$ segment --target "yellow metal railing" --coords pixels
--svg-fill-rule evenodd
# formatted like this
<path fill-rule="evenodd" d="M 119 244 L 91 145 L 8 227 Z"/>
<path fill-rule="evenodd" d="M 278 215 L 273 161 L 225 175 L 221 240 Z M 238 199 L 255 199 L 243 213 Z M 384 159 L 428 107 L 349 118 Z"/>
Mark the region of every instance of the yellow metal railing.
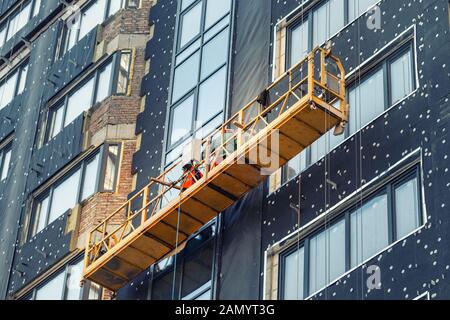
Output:
<path fill-rule="evenodd" d="M 202 141 L 202 159 L 197 166 L 205 178 L 217 166 L 236 152 L 245 152 L 245 147 L 251 139 L 258 138 L 258 133 L 269 125 L 307 95 L 311 102 L 318 103 L 326 107 L 333 106 L 343 114 L 347 115 L 347 104 L 345 100 L 345 75 L 344 70 L 339 60 L 331 55 L 329 51 L 322 48 L 317 48 L 293 67 L 266 89 L 263 95 L 254 99 L 242 109 Z M 168 178 L 175 172 L 181 172 L 181 161 L 177 161 L 158 177 L 153 180 L 97 226 L 88 234 L 85 255 L 85 268 L 87 268 L 115 246 L 125 239 L 170 202 L 174 191 L 181 193 L 182 178 L 175 182 Z M 273 103 L 267 99 L 274 99 Z"/>

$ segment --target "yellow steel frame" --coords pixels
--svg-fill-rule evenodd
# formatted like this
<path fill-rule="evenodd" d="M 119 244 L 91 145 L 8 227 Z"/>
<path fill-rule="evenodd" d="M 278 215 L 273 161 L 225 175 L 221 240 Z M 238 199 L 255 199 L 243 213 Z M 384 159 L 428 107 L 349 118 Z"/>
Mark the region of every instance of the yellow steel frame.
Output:
<path fill-rule="evenodd" d="M 341 127 L 346 124 L 348 116 L 348 107 L 345 97 L 345 73 L 341 62 L 326 49 L 316 48 L 304 59 L 294 66 L 267 88 L 267 93 L 278 98 L 265 107 L 258 102 L 258 98 L 254 99 L 219 128 L 202 140 L 202 160 L 198 165 L 204 176 L 187 190 L 181 191 L 182 179 L 174 182 L 167 178 L 175 170 L 180 170 L 181 162 L 177 161 L 130 199 L 93 229 L 87 236 L 84 266 L 84 276 L 88 277 L 113 256 L 120 253 L 126 246 L 128 240 L 135 239 L 158 222 L 169 212 L 197 193 L 205 185 L 226 169 L 256 144 L 259 140 L 272 134 L 274 128 L 290 119 L 290 107 L 301 102 L 310 107 L 320 107 L 342 120 Z M 175 199 L 167 199 L 175 189 L 180 195 Z M 339 108 L 334 107 L 338 102 Z M 319 58 L 318 67 L 316 62 Z M 164 203 L 165 198 L 168 203 Z"/>

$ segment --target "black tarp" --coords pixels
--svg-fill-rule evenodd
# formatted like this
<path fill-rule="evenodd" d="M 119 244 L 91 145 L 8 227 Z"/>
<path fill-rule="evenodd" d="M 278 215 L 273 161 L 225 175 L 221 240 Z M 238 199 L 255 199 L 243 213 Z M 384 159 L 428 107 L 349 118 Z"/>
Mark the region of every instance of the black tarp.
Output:
<path fill-rule="evenodd" d="M 232 81 L 231 90 L 232 96 L 230 109 L 232 115 L 242 108 L 265 89 L 269 83 L 269 76 L 270 36 L 271 29 L 270 24 L 271 0 L 241 0 L 235 2 L 236 7 L 235 13 L 232 65 Z"/>
<path fill-rule="evenodd" d="M 241 200 L 225 211 L 222 216 L 223 222 L 223 227 L 221 231 L 220 266 L 219 271 L 220 273 L 218 283 L 218 299 L 224 300 L 235 299 L 239 300 L 252 299 L 259 299 L 259 293 L 261 246 L 262 201 L 263 193 L 263 187 L 260 185 L 249 193 Z"/>

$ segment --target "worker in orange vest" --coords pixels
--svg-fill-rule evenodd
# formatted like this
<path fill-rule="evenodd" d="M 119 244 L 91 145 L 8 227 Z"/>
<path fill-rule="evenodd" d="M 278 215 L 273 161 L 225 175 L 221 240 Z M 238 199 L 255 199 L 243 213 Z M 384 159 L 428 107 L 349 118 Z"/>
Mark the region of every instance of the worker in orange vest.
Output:
<path fill-rule="evenodd" d="M 202 174 L 199 169 L 198 171 L 198 166 L 193 162 L 195 161 L 191 161 L 191 162 L 183 166 L 183 179 L 182 191 L 184 191 L 191 187 L 193 185 L 204 176 Z"/>

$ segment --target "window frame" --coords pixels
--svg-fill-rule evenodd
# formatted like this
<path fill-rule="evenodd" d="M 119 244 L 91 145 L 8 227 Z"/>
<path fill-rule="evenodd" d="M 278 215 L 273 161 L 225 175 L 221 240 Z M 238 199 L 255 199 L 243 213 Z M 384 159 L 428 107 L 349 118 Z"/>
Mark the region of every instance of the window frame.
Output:
<path fill-rule="evenodd" d="M 45 116 L 42 135 L 39 140 L 38 147 L 39 148 L 52 140 L 61 132 L 66 128 L 65 121 L 67 114 L 69 98 L 92 79 L 94 81 L 92 94 L 89 110 L 102 103 L 109 98 L 115 96 L 126 96 L 128 93 L 117 93 L 117 87 L 119 74 L 120 62 L 123 53 L 130 54 L 130 61 L 127 85 L 127 92 L 129 89 L 131 84 L 131 80 L 130 78 L 133 61 L 133 51 L 129 49 L 125 49 L 115 53 L 103 61 L 93 70 L 88 74 L 77 84 L 49 106 Z M 108 90 L 108 96 L 104 99 L 102 101 L 96 102 L 99 91 L 99 80 L 101 72 L 109 65 L 107 64 L 111 64 L 112 70 Z M 60 108 L 63 108 L 61 130 L 56 134 L 54 136 L 52 131 L 54 127 L 54 117 Z"/>
<path fill-rule="evenodd" d="M 361 198 L 356 196 L 349 200 L 343 208 L 329 220 L 324 221 L 316 228 L 299 239 L 299 241 L 282 250 L 279 255 L 278 290 L 278 299 L 284 299 L 284 287 L 286 279 L 285 268 L 286 265 L 285 260 L 288 256 L 303 247 L 305 251 L 304 254 L 304 299 L 308 299 L 331 285 L 348 273 L 358 268 L 386 250 L 391 246 L 408 237 L 414 232 L 425 225 L 426 221 L 424 214 L 423 201 L 422 178 L 422 173 L 418 164 L 413 165 L 396 176 L 391 177 L 381 185 L 368 192 Z M 353 268 L 351 262 L 351 213 L 362 208 L 366 204 L 382 194 L 387 194 L 388 232 L 388 245 L 380 250 L 374 255 L 357 263 Z M 342 220 L 345 220 L 345 272 L 336 279 L 330 279 L 324 287 L 315 292 L 310 292 L 310 272 L 309 268 L 310 264 L 309 258 L 310 254 L 309 241 L 319 234 Z M 399 239 L 396 234 L 396 218 L 395 200 L 393 197 L 393 191 L 397 187 L 416 178 L 419 187 L 417 189 L 418 195 L 417 199 L 418 203 L 419 227 Z"/>
<path fill-rule="evenodd" d="M 58 42 L 57 52 L 55 55 L 55 60 L 61 59 L 62 57 L 74 47 L 75 47 L 82 38 L 80 38 L 80 32 L 81 28 L 76 29 L 75 41 L 73 46 L 69 49 L 68 46 L 69 36 L 71 31 L 64 22 L 61 27 L 60 34 Z M 86 35 L 100 25 L 106 22 L 116 14 L 110 15 L 110 8 L 112 1 L 121 1 L 121 8 L 117 13 L 121 10 L 128 7 L 129 0 L 105 0 L 106 2 L 104 11 L 102 17 L 97 25 L 92 29 L 88 31 Z M 85 11 L 86 11 L 91 7 L 96 4 L 96 2 L 101 0 L 97 0 L 95 1 L 89 1 L 82 6 L 80 10 L 81 10 L 80 19 L 79 21 L 80 27 L 83 20 Z"/>
<path fill-rule="evenodd" d="M 0 110 L 2 110 L 8 106 L 16 97 L 24 93 L 23 92 L 23 91 L 19 93 L 20 83 L 21 85 L 22 77 L 24 76 L 23 71 L 26 67 L 27 68 L 27 72 L 25 75 L 25 82 L 29 71 L 29 59 L 27 58 L 16 66 L 1 79 L 0 80 L 0 87 L 1 87 L 6 84 L 6 83 L 9 79 L 17 74 L 17 78 L 14 84 L 12 99 L 10 102 L 2 107 L 0 105 Z M 0 97 L 0 103 L 2 102 L 1 101 L 3 97 Z M 26 87 L 26 85 L 24 89 L 25 91 Z"/>
<path fill-rule="evenodd" d="M 347 93 L 347 104 L 350 97 L 349 93 L 360 84 L 367 80 L 382 69 L 384 90 L 384 100 L 383 112 L 375 118 L 366 123 L 361 123 L 361 128 L 352 134 L 351 131 L 350 124 L 347 125 L 344 131 L 343 142 L 364 129 L 369 124 L 373 122 L 391 108 L 400 103 L 408 96 L 417 90 L 418 86 L 416 76 L 415 43 L 414 38 L 408 38 L 399 45 L 392 48 L 378 59 L 369 65 L 363 68 L 360 77 L 353 76 L 349 79 L 347 79 L 346 89 Z M 407 53 L 408 51 L 411 55 L 411 69 L 412 91 L 400 100 L 391 104 L 391 80 L 390 65 L 398 58 Z M 328 153 L 318 158 L 316 162 L 312 162 L 311 146 L 303 151 L 306 163 L 306 167 L 290 179 L 285 180 L 287 167 L 283 166 L 281 170 L 281 184 L 269 193 L 271 194 L 294 179 L 300 174 L 316 163 L 328 155 L 342 143 L 339 143 L 338 145 L 330 149 Z"/>
<path fill-rule="evenodd" d="M 153 284 L 160 279 L 169 274 L 173 275 L 175 263 L 176 263 L 176 299 L 183 300 L 187 300 L 194 299 L 209 290 L 211 290 L 211 295 L 210 299 L 214 299 L 215 294 L 213 288 L 216 257 L 218 246 L 217 228 L 219 224 L 217 218 L 215 218 L 190 237 L 187 240 L 185 249 L 178 253 L 176 259 L 174 259 L 175 255 L 167 259 L 172 259 L 167 267 L 159 271 L 155 270 L 154 265 L 152 268 L 153 275 L 151 285 L 149 292 L 149 298 L 152 299 L 154 292 Z M 211 279 L 200 287 L 189 293 L 183 296 L 182 297 L 183 283 L 183 279 L 185 264 L 185 260 L 189 258 L 190 254 L 194 254 L 199 252 L 208 245 L 212 246 Z M 189 243 L 195 240 L 196 237 L 209 229 L 211 229 L 211 236 L 201 243 L 193 248 L 189 248 Z M 205 287 L 209 284 L 209 288 Z"/>
<path fill-rule="evenodd" d="M 4 35 L 4 39 L 0 39 L 0 43 L 3 42 L 0 46 L 0 48 L 4 46 L 7 42 L 15 37 L 26 25 L 31 20 L 40 13 L 40 6 L 38 11 L 36 11 L 36 4 L 42 5 L 42 2 L 39 0 L 26 0 L 16 6 L 3 20 L 0 24 L 0 30 L 4 29 L 5 34 Z M 30 12 L 27 18 L 27 21 L 23 27 L 19 29 L 9 38 L 8 37 L 10 30 L 11 25 L 11 21 L 22 12 L 23 8 L 27 6 L 30 3 Z"/>
<path fill-rule="evenodd" d="M 25 294 L 20 300 L 36 300 L 37 292 L 54 279 L 62 273 L 64 273 L 63 282 L 64 280 L 60 301 L 66 301 L 68 290 L 68 280 L 70 271 L 70 267 L 74 266 L 83 261 L 83 255 L 79 255 L 72 259 L 63 266 L 54 272 L 40 283 Z M 78 300 L 88 300 L 90 290 L 93 283 L 89 280 L 85 280 L 82 287 L 80 289 L 80 294 Z M 103 289 L 100 285 L 100 295 L 98 300 L 101 300 Z"/>
<path fill-rule="evenodd" d="M 166 125 L 164 149 L 162 162 L 167 166 L 175 160 L 167 161 L 169 155 L 188 141 L 191 137 L 195 137 L 205 128 L 214 123 L 222 113 L 222 123 L 225 118 L 229 100 L 229 73 L 230 67 L 229 52 L 232 47 L 231 23 L 233 15 L 234 0 L 230 0 L 230 11 L 226 13 L 205 30 L 207 0 L 195 0 L 182 11 L 182 1 L 179 2 L 177 11 L 180 17 L 201 2 L 202 2 L 200 33 L 192 39 L 181 48 L 180 45 L 182 22 L 181 18 L 178 19 L 177 26 L 176 42 L 173 57 L 173 68 L 171 76 L 170 93 L 168 108 L 168 116 L 166 121 Z M 200 127 L 197 125 L 200 87 L 218 73 L 222 68 L 226 68 L 225 95 L 224 108 L 213 115 Z M 205 47 L 227 28 L 228 30 L 228 40 L 227 57 L 226 61 L 210 72 L 209 75 L 202 79 L 202 69 L 203 51 Z M 185 93 L 176 100 L 173 100 L 173 92 L 175 77 L 175 70 L 195 54 L 199 54 L 198 76 L 194 87 Z M 194 102 L 191 129 L 185 136 L 174 143 L 170 138 L 172 134 L 173 118 L 173 111 L 194 94 Z M 190 47 L 200 40 L 198 47 L 192 48 Z M 188 51 L 189 55 L 183 55 Z M 179 61 L 176 59 L 183 57 Z"/>
<path fill-rule="evenodd" d="M 13 141 L 13 137 L 8 137 L 10 138 L 6 138 L 4 142 L 0 144 L 0 183 L 4 183 L 8 178 L 10 173 L 11 168 L 12 156 Z M 8 163 L 8 167 L 6 172 L 6 176 L 3 180 L 2 177 L 3 173 L 5 164 L 5 155 L 9 153 L 11 153 L 10 159 L 9 159 Z"/>
<path fill-rule="evenodd" d="M 106 143 L 87 156 L 81 161 L 75 165 L 68 171 L 56 179 L 53 183 L 38 194 L 34 196 L 31 201 L 30 211 L 30 221 L 26 235 L 26 239 L 32 239 L 51 224 L 49 222 L 52 202 L 55 189 L 63 183 L 77 171 L 81 170 L 80 175 L 76 198 L 76 203 L 82 205 L 95 195 L 99 193 L 107 193 L 116 191 L 114 190 L 104 190 L 104 179 L 106 167 L 106 159 L 108 150 L 110 146 L 118 146 L 118 154 L 119 160 L 115 174 L 114 189 L 117 187 L 118 177 L 120 173 L 120 163 L 122 144 L 120 143 L 114 143 Z M 83 194 L 86 170 L 87 165 L 97 157 L 99 155 L 99 161 L 95 181 L 95 190 L 93 194 L 83 200 Z M 48 196 L 48 205 L 45 214 L 45 226 L 41 230 L 37 232 L 38 221 L 39 221 L 37 208 Z M 39 217 L 43 213 L 39 212 Z"/>

